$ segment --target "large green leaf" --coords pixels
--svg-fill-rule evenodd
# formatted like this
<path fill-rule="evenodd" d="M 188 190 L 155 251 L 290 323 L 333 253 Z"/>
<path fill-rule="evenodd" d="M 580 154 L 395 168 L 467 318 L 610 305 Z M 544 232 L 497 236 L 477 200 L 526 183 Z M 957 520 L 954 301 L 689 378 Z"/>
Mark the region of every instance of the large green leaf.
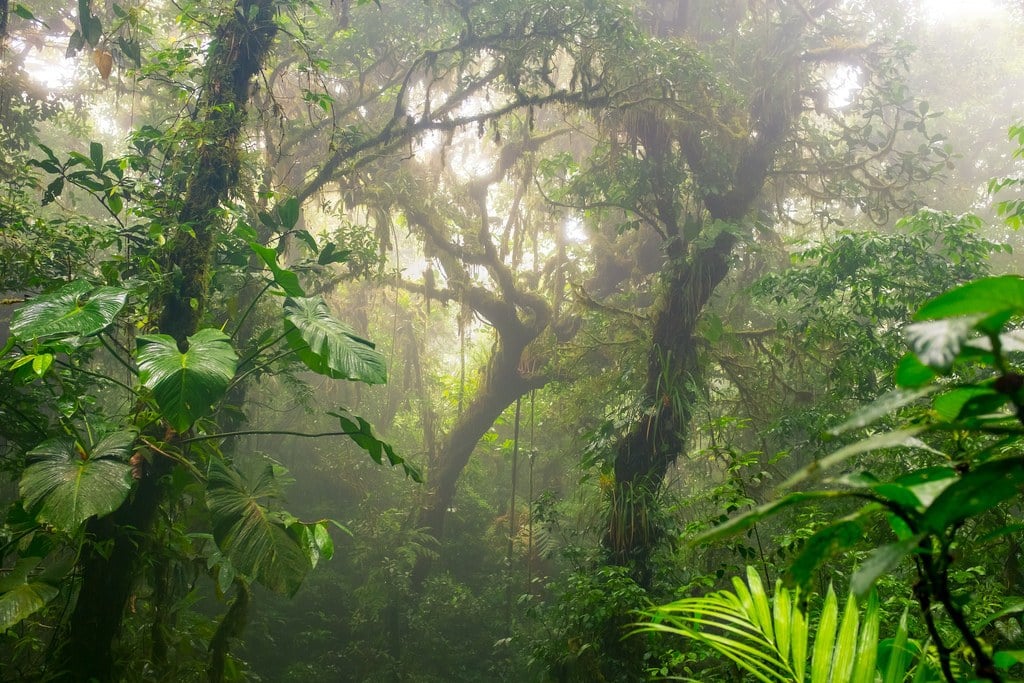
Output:
<path fill-rule="evenodd" d="M 384 356 L 376 351 L 373 343 L 361 338 L 348 326 L 333 317 L 323 299 L 319 297 L 291 297 L 286 300 L 284 307 L 286 338 L 289 344 L 305 365 L 315 372 L 334 378 L 360 381 L 370 384 L 383 384 L 387 379 Z"/>
<path fill-rule="evenodd" d="M 1012 275 L 992 277 L 975 280 L 938 296 L 921 307 L 915 316 L 915 320 L 929 320 L 965 316 L 988 316 L 1009 311 L 1017 313 L 1024 312 L 1024 278 Z"/>
<path fill-rule="evenodd" d="M 856 455 L 870 451 L 900 447 L 915 448 L 936 452 L 921 440 L 916 435 L 928 430 L 928 426 L 915 426 L 908 428 L 875 434 L 841 448 L 825 457 L 811 463 L 793 474 L 787 481 L 782 484 L 782 488 L 791 488 L 802 481 L 815 474 L 836 466 L 850 458 Z"/>
<path fill-rule="evenodd" d="M 98 333 L 112 323 L 125 304 L 127 296 L 127 290 L 113 287 L 94 287 L 88 282 L 76 280 L 49 294 L 38 296 L 13 313 L 10 326 L 13 336 L 24 341 L 50 336 L 86 336 Z"/>
<path fill-rule="evenodd" d="M 263 261 L 271 271 L 275 282 L 287 295 L 298 297 L 304 296 L 305 292 L 302 287 L 295 272 L 280 266 L 277 261 L 277 252 L 273 249 L 261 245 L 254 241 L 249 241 L 249 246 Z"/>
<path fill-rule="evenodd" d="M 986 462 L 967 472 L 958 480 L 942 490 L 927 509 L 923 521 L 924 528 L 934 533 L 943 533 L 948 526 L 972 516 L 977 515 L 1016 495 L 1020 487 L 1024 485 L 1024 457 L 1010 457 Z"/>
<path fill-rule="evenodd" d="M 51 600 L 59 594 L 58 588 L 47 582 L 34 579 L 30 574 L 43 558 L 27 557 L 19 560 L 9 574 L 0 579 L 0 634 L 41 609 Z"/>
<path fill-rule="evenodd" d="M 38 518 L 68 533 L 74 533 L 89 517 L 106 515 L 114 511 L 123 503 L 132 486 L 131 467 L 127 460 L 136 438 L 135 431 L 119 431 L 106 436 L 88 452 L 69 438 L 60 438 L 46 441 L 30 452 L 29 456 L 38 459 L 23 471 L 20 483 L 20 491 L 27 509 L 38 509 Z"/>
<path fill-rule="evenodd" d="M 227 335 L 215 329 L 206 327 L 187 339 L 187 350 L 182 352 L 173 338 L 167 335 L 158 334 L 139 337 L 138 363 L 140 382 L 151 390 L 164 418 L 179 432 L 187 430 L 195 420 L 209 413 L 212 406 L 222 398 L 235 372 L 238 359 Z"/>
<path fill-rule="evenodd" d="M 266 507 L 263 502 L 281 496 L 281 469 L 268 462 L 252 477 L 243 476 L 239 471 L 215 458 L 210 465 L 205 501 L 213 516 L 213 534 L 218 546 L 236 570 L 255 579 L 272 591 L 292 596 L 298 589 L 311 566 L 310 560 L 297 539 L 290 535 L 280 516 Z"/>

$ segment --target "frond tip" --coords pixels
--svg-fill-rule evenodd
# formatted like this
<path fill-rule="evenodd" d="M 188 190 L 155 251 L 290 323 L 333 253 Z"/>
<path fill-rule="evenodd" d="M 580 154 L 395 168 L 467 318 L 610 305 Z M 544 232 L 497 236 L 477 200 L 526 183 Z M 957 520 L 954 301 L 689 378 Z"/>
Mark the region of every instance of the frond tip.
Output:
<path fill-rule="evenodd" d="M 852 683 L 871 683 L 876 680 L 879 639 L 879 601 L 874 590 L 869 595 L 862 614 L 853 594 L 847 597 L 840 617 L 840 605 L 831 585 L 816 619 L 812 619 L 801 609 L 799 591 L 791 591 L 777 582 L 772 596 L 768 594 L 756 570 L 748 566 L 746 583 L 737 577 L 733 579 L 734 590 L 722 590 L 704 596 L 685 598 L 644 612 L 645 622 L 634 624 L 630 634 L 660 632 L 698 641 L 710 647 L 762 682 L 825 683 L 848 680 Z M 903 680 L 909 664 L 893 666 L 880 674 L 884 683 Z M 906 619 L 901 622 L 897 639 L 906 642 Z"/>

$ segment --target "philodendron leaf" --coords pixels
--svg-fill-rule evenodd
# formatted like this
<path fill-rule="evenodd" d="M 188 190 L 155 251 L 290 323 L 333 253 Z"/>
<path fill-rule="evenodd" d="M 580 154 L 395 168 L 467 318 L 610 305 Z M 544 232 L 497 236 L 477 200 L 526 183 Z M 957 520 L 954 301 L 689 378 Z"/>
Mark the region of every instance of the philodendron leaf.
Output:
<path fill-rule="evenodd" d="M 280 519 L 264 505 L 264 501 L 278 497 L 281 492 L 277 473 L 272 463 L 266 463 L 255 477 L 245 477 L 237 470 L 218 459 L 211 461 L 205 501 L 212 514 L 214 537 L 218 546 L 236 570 L 255 579 L 270 590 L 290 596 L 297 591 L 310 567 L 310 561 L 299 541 L 290 534 Z"/>
<path fill-rule="evenodd" d="M 195 420 L 208 414 L 212 406 L 222 398 L 235 372 L 238 359 L 227 335 L 215 329 L 206 328 L 187 338 L 187 350 L 182 353 L 173 337 L 160 334 L 138 337 L 139 348 L 137 358 L 141 383 L 152 391 L 162 415 L 178 433 L 187 430 Z"/>
<path fill-rule="evenodd" d="M 337 379 L 345 379 L 373 384 L 384 384 L 387 379 L 386 367 L 383 355 L 376 351 L 373 343 L 361 338 L 348 326 L 333 317 L 323 299 L 319 297 L 292 297 L 285 301 L 284 308 L 286 339 L 303 363 L 313 371 Z"/>
<path fill-rule="evenodd" d="M 108 515 L 122 504 L 132 487 L 131 466 L 127 461 L 137 433 L 130 431 L 119 431 L 106 436 L 88 452 L 69 438 L 52 439 L 41 444 L 27 455 L 37 460 L 26 468 L 21 477 L 20 490 L 26 508 L 32 510 L 38 508 L 38 518 L 71 535 L 90 517 Z"/>
<path fill-rule="evenodd" d="M 112 323 L 125 304 L 127 296 L 127 290 L 113 287 L 94 287 L 88 282 L 76 280 L 51 293 L 38 296 L 13 313 L 10 328 L 13 336 L 24 341 L 52 336 L 86 336 L 98 333 Z"/>
<path fill-rule="evenodd" d="M 9 574 L 0 580 L 0 634 L 43 608 L 51 600 L 59 594 L 58 588 L 49 583 L 32 578 L 30 574 L 43 558 L 27 557 L 19 560 Z"/>

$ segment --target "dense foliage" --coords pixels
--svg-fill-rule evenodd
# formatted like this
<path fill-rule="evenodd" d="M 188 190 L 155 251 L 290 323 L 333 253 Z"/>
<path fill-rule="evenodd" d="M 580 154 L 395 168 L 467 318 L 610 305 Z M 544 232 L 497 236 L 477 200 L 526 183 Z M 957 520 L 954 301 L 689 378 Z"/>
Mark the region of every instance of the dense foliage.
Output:
<path fill-rule="evenodd" d="M 1019 147 L 1019 9 L 992 2 L 949 23 L 930 2 L 804 0 L 800 2 L 226 0 L 163 2 L 0 3 L 0 680 L 528 681 L 753 680 L 872 681 L 1009 680 L 1021 674 L 1021 463 L 1024 289 L 1011 248 L 1022 221 Z M 973 23 L 989 37 L 990 62 L 955 73 L 953 49 Z"/>

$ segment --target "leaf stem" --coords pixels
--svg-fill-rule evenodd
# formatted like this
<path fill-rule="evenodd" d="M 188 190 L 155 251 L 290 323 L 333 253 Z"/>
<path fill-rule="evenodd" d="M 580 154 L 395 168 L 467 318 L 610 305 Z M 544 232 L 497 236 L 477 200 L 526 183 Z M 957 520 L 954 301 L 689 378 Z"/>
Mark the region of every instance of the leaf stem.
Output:
<path fill-rule="evenodd" d="M 179 442 L 184 444 L 215 439 L 228 438 L 251 435 L 273 435 L 292 436 L 306 438 L 318 438 L 336 436 L 351 436 L 362 432 L 342 431 L 337 431 L 314 433 L 308 433 L 285 430 L 242 430 L 212 434 L 205 434 L 182 439 Z"/>

